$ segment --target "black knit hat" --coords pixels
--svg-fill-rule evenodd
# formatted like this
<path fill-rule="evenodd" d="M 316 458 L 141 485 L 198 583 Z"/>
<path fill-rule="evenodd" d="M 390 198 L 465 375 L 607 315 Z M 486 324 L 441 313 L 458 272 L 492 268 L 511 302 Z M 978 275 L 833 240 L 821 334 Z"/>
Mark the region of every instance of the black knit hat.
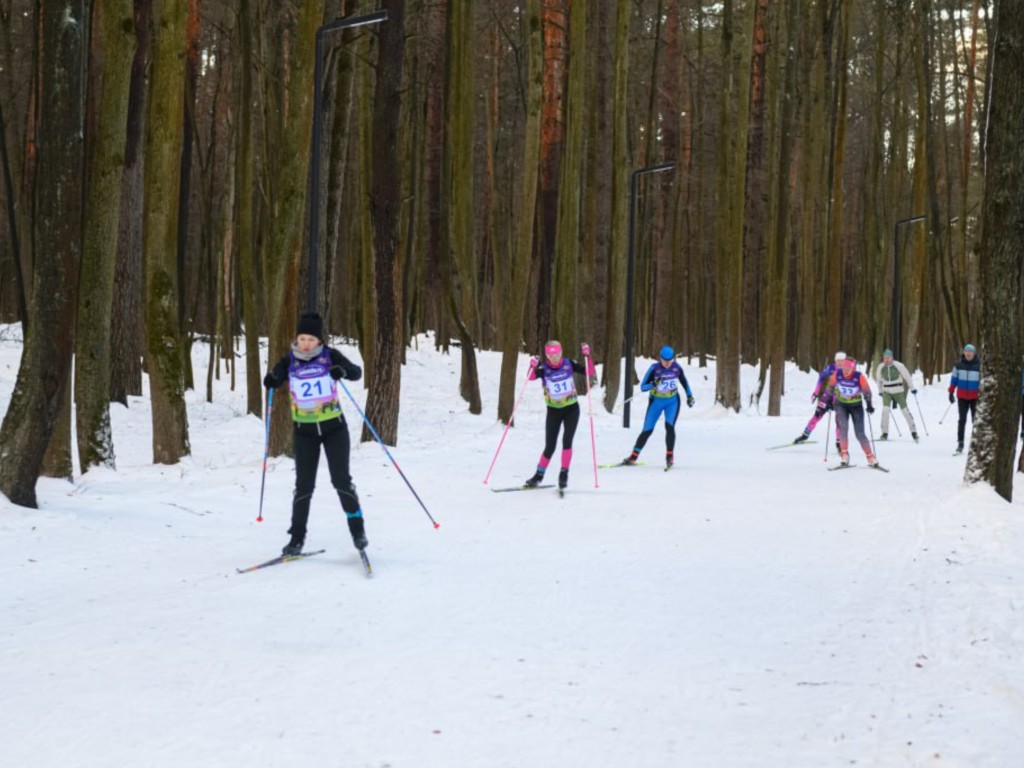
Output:
<path fill-rule="evenodd" d="M 300 335 L 304 334 L 317 337 L 322 342 L 324 341 L 323 326 L 323 321 L 320 315 L 315 313 L 308 313 L 300 316 L 297 327 L 296 335 Z"/>

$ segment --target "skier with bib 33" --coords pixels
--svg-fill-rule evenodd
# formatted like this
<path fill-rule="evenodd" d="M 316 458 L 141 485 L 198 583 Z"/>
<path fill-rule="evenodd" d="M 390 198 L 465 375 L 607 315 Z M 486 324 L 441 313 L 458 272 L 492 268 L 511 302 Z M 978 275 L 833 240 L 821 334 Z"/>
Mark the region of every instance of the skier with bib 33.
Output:
<path fill-rule="evenodd" d="M 338 379 L 358 380 L 362 374 L 361 368 L 344 357 L 341 352 L 325 344 L 322 318 L 316 314 L 304 314 L 299 319 L 296 337 L 289 352 L 276 363 L 264 379 L 264 387 L 275 389 L 288 382 L 294 428 L 294 454 L 296 477 L 289 542 L 281 553 L 286 556 L 301 554 L 307 530 L 311 498 L 314 490 L 321 446 L 326 454 L 331 480 L 345 511 L 349 530 L 355 547 L 360 550 L 366 549 L 367 543 L 362 510 L 349 471 L 350 437 L 338 397 L 337 384 Z"/>
<path fill-rule="evenodd" d="M 878 463 L 864 429 L 864 412 L 866 408 L 868 414 L 873 413 L 872 396 L 869 381 L 864 374 L 856 370 L 856 361 L 847 356 L 829 380 L 829 387 L 833 394 L 835 411 L 840 437 L 841 465 L 849 466 L 848 438 L 849 422 L 853 421 L 855 434 L 867 458 L 868 464 L 873 467 Z"/>

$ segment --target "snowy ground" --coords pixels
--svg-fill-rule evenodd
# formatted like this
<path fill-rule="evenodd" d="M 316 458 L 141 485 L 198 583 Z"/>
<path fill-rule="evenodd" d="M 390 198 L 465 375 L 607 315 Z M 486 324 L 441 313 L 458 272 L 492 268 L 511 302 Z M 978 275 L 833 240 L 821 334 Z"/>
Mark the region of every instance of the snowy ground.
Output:
<path fill-rule="evenodd" d="M 955 418 L 938 425 L 946 404 L 943 384 L 921 388 L 920 402 L 930 435 L 916 445 L 905 436 L 877 446 L 892 474 L 868 471 L 854 446 L 856 469 L 830 474 L 823 464 L 825 423 L 808 446 L 764 451 L 797 435 L 811 412 L 812 375 L 791 370 L 781 419 L 713 408 L 713 373 L 686 366 L 698 403 L 680 417 L 676 470 L 661 472 L 663 436 L 660 425 L 638 468 L 602 470 L 595 484 L 585 403 L 567 498 L 548 492 L 494 494 L 482 482 L 503 429 L 494 419 L 499 356 L 480 357 L 485 416 L 471 417 L 457 396 L 458 358 L 441 356 L 423 342 L 404 369 L 401 443 L 391 451 L 442 528 L 435 530 L 379 447 L 373 442 L 353 449 L 353 471 L 366 513 L 374 577 L 364 577 L 323 465 L 306 547 L 328 549 L 318 557 L 240 576 L 234 569 L 274 556 L 285 542 L 294 469 L 289 459 L 270 462 L 264 523 L 257 523 L 263 422 L 245 414 L 244 396 L 220 380 L 213 405 L 189 393 L 192 456 L 176 466 L 151 466 L 149 410 L 144 398 L 113 410 L 118 467 L 65 481 L 40 481 L 40 510 L 19 509 L 0 497 L 0 740 L 3 765 L 12 768 L 118 766 L 322 766 L 382 768 L 599 768 L 901 766 L 1019 767 L 1024 764 L 1024 628 L 1021 617 L 1024 564 L 1024 502 L 1005 503 L 986 488 L 961 485 L 965 457 L 953 457 Z M 543 404 L 531 383 L 517 428 L 510 431 L 490 481 L 496 487 L 518 484 L 530 474 L 542 446 Z M 634 409 L 632 430 L 596 406 L 597 460 L 610 463 L 628 454 L 642 420 L 644 403 Z M 0 413 L 7 408 L 20 354 L 16 328 L 0 328 Z M 196 347 L 197 380 L 205 380 L 205 350 Z M 757 372 L 744 369 L 745 396 Z M 345 402 L 357 438 L 359 418 Z M 364 404 L 361 381 L 352 392 Z"/>

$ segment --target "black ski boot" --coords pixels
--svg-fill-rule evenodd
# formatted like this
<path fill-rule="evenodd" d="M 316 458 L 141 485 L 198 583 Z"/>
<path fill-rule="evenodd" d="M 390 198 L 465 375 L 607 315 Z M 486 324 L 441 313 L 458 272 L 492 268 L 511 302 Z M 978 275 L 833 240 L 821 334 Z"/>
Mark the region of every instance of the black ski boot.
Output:
<path fill-rule="evenodd" d="M 567 468 L 562 468 L 559 473 L 558 482 L 558 487 L 560 491 L 564 490 L 567 486 L 569 469 Z"/>
<path fill-rule="evenodd" d="M 638 459 L 639 454 L 635 451 L 633 451 L 630 456 L 626 457 L 621 463 L 623 465 L 630 466 L 636 464 Z"/>
<path fill-rule="evenodd" d="M 667 470 L 671 469 L 674 463 L 674 456 L 672 451 L 667 451 L 665 460 L 666 464 L 665 468 L 667 472 Z"/>
<path fill-rule="evenodd" d="M 883 441 L 887 441 L 888 435 L 886 432 L 882 432 L 880 436 L 880 440 Z"/>
<path fill-rule="evenodd" d="M 793 440 L 793 444 L 799 444 L 804 442 L 808 440 L 809 434 L 803 433 Z"/>
<path fill-rule="evenodd" d="M 914 432 L 911 433 L 913 439 L 915 443 L 919 442 L 919 438 L 918 433 Z"/>
<path fill-rule="evenodd" d="M 304 540 L 300 538 L 300 539 L 293 538 L 282 550 L 282 556 L 289 557 L 293 557 L 300 554 L 304 545 Z"/>
<path fill-rule="evenodd" d="M 535 488 L 539 486 L 543 480 L 544 476 L 544 472 L 539 470 L 522 485 L 527 488 Z"/>
<path fill-rule="evenodd" d="M 957 455 L 962 454 L 964 447 L 964 443 L 962 442 L 958 442 L 956 450 L 954 455 Z"/>
<path fill-rule="evenodd" d="M 368 546 L 368 541 L 365 532 L 364 520 L 361 515 L 356 517 L 348 517 L 347 521 L 350 532 L 355 548 L 359 550 L 363 550 Z"/>

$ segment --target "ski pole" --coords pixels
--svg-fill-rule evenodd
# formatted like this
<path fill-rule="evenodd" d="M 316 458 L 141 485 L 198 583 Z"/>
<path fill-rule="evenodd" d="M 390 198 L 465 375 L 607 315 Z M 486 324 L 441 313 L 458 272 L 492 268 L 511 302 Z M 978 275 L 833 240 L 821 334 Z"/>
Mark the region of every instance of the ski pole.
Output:
<path fill-rule="evenodd" d="M 871 414 L 865 413 L 868 423 L 872 449 L 872 453 L 876 455 L 877 459 L 877 450 L 875 446 L 875 441 L 873 433 L 873 427 L 871 419 Z M 895 418 L 894 421 L 895 424 Z"/>
<path fill-rule="evenodd" d="M 828 416 L 826 429 L 825 436 L 826 436 L 825 443 L 825 454 L 822 462 L 827 462 L 829 444 L 831 440 L 831 423 L 832 411 L 831 407 L 828 411 Z"/>
<path fill-rule="evenodd" d="M 531 374 L 536 366 L 536 362 L 531 359 L 526 379 L 514 405 L 512 412 L 504 429 L 497 448 L 489 468 L 482 483 L 487 484 L 488 480 L 504 441 L 508 431 L 512 424 L 526 390 L 527 385 L 531 379 Z"/>
<path fill-rule="evenodd" d="M 339 379 L 338 383 L 346 393 L 364 422 L 382 448 L 384 452 L 396 469 L 411 492 L 418 502 L 428 518 L 432 523 L 435 529 L 439 528 L 440 524 L 434 520 L 430 513 L 402 470 L 387 448 L 387 447 L 343 381 Z"/>
<path fill-rule="evenodd" d="M 265 419 L 265 441 L 262 466 L 262 473 L 261 484 L 257 522 L 263 522 L 262 512 L 264 497 L 265 483 L 269 445 L 270 430 L 274 389 L 269 387 L 267 398 L 267 407 Z"/>
<path fill-rule="evenodd" d="M 634 399 L 635 395 L 633 395 L 623 401 L 615 406 L 613 410 L 617 412 L 626 404 Z"/>
<path fill-rule="evenodd" d="M 942 417 L 939 421 L 939 425 L 942 425 L 944 420 L 948 414 L 949 411 L 952 405 L 952 403 L 950 403 L 947 407 L 947 408 Z"/>
<path fill-rule="evenodd" d="M 897 411 L 901 410 L 895 404 L 891 409 L 892 422 L 896 429 L 898 435 L 902 438 L 902 432 L 898 424 L 898 421 L 896 417 Z"/>
<path fill-rule="evenodd" d="M 585 361 L 587 389 L 588 411 L 590 426 L 594 472 L 595 488 L 599 488 L 598 477 L 598 469 L 596 455 L 596 444 L 593 418 L 590 381 L 592 368 L 592 363 L 589 354 L 589 346 L 584 345 L 583 352 Z"/>
<path fill-rule="evenodd" d="M 913 392 L 914 399 L 917 404 L 919 415 L 921 419 L 922 424 L 927 437 L 929 435 L 920 405 L 916 392 Z"/>

